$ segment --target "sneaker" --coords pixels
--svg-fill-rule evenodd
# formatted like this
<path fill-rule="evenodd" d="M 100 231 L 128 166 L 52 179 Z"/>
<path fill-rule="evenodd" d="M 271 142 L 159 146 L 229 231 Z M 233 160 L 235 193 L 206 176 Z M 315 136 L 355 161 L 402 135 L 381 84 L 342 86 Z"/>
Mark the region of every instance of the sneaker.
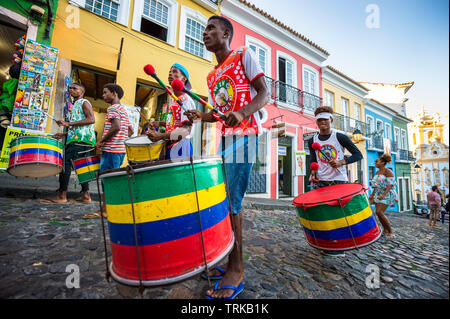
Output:
<path fill-rule="evenodd" d="M 440 226 L 436 224 L 431 226 L 435 227 L 440 228 Z"/>

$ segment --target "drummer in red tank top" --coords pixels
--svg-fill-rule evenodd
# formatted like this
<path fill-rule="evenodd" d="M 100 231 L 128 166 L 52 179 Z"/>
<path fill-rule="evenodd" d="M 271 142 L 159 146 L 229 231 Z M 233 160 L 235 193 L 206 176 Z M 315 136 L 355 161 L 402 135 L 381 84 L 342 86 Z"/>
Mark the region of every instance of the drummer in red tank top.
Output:
<path fill-rule="evenodd" d="M 260 131 L 259 117 L 257 113 L 268 101 L 268 91 L 262 71 L 252 51 L 246 47 L 231 51 L 230 46 L 233 34 L 233 28 L 231 22 L 225 18 L 218 16 L 211 16 L 208 21 L 203 36 L 204 43 L 207 50 L 215 54 L 218 64 L 208 75 L 207 80 L 209 91 L 209 102 L 225 114 L 222 120 L 226 125 L 222 130 L 222 145 L 229 146 L 225 141 L 225 136 L 230 137 L 235 145 L 242 141 L 244 145 L 241 150 L 248 152 L 253 151 L 248 140 Z M 218 277 L 224 273 L 223 278 L 217 282 L 215 287 L 206 291 L 206 298 L 213 299 L 233 298 L 243 290 L 244 265 L 242 255 L 242 224 L 241 203 L 247 187 L 252 165 L 251 163 L 229 163 L 225 160 L 231 207 L 231 217 L 236 243 L 229 256 L 228 263 L 226 270 L 213 269 L 208 275 Z M 191 121 L 200 120 L 207 122 L 217 122 L 219 118 L 212 112 L 204 113 L 194 110 L 185 113 Z M 230 151 L 231 155 L 237 155 L 237 150 Z"/>

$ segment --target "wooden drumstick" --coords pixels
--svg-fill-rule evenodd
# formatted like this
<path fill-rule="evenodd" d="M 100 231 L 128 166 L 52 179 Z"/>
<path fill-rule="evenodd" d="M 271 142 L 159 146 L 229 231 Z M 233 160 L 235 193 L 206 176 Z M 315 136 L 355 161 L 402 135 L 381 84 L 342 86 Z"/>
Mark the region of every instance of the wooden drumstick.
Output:
<path fill-rule="evenodd" d="M 59 121 L 57 119 L 52 116 L 48 113 L 44 111 L 41 111 L 49 117 L 56 122 Z"/>
<path fill-rule="evenodd" d="M 144 67 L 144 72 L 154 78 L 165 91 L 166 91 L 181 107 L 183 103 L 176 97 L 174 93 L 170 91 L 164 83 L 160 80 L 155 71 L 155 69 L 152 65 L 148 64 Z"/>
<path fill-rule="evenodd" d="M 177 91 L 183 92 L 187 94 L 193 99 L 199 102 L 203 105 L 210 109 L 217 114 L 221 116 L 221 120 L 224 115 L 224 114 L 215 108 L 210 104 L 204 100 L 194 93 L 189 91 L 184 87 L 184 83 L 180 80 L 178 79 L 174 79 L 171 84 L 172 88 Z"/>
<path fill-rule="evenodd" d="M 319 143 L 315 142 L 312 144 L 312 148 L 315 150 L 319 151 L 325 158 L 329 163 L 331 160 L 331 158 L 327 155 L 329 154 L 327 154 L 321 150 L 321 145 Z"/>

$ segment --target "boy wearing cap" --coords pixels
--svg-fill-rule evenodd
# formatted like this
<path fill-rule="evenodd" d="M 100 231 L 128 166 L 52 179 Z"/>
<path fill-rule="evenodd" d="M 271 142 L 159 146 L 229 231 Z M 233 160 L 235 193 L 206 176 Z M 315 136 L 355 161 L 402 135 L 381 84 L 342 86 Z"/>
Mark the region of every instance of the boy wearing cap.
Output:
<path fill-rule="evenodd" d="M 348 182 L 346 165 L 353 163 L 362 159 L 363 155 L 346 134 L 339 133 L 331 129 L 331 124 L 333 121 L 333 109 L 328 106 L 320 106 L 315 111 L 316 123 L 320 131 L 319 133 L 314 135 L 308 142 L 309 149 L 311 158 L 311 162 L 317 162 L 320 168 L 316 171 L 311 171 L 311 179 L 315 184 L 315 188 L 319 188 L 336 184 L 339 184 Z M 318 151 L 314 150 L 311 145 L 316 142 L 321 145 L 321 151 L 328 155 L 331 160 L 329 161 Z M 351 157 L 344 157 L 345 148 L 351 153 Z"/>
<path fill-rule="evenodd" d="M 166 140 L 167 149 L 166 150 L 166 158 L 167 160 L 192 156 L 193 153 L 190 138 L 193 133 L 193 123 L 183 113 L 186 111 L 196 109 L 194 102 L 188 94 L 174 90 L 174 93 L 182 103 L 182 107 L 174 100 L 164 105 L 162 108 L 168 110 L 164 117 L 165 121 L 157 121 L 149 123 L 149 130 L 147 134 L 148 138 L 153 142 L 156 142 L 160 140 Z M 180 64 L 176 63 L 171 67 L 168 77 L 169 84 L 175 79 L 180 79 L 184 84 L 186 90 L 191 90 L 191 85 L 189 81 L 189 74 L 186 68 Z M 156 127 L 164 127 L 166 131 L 162 132 L 156 131 Z"/>

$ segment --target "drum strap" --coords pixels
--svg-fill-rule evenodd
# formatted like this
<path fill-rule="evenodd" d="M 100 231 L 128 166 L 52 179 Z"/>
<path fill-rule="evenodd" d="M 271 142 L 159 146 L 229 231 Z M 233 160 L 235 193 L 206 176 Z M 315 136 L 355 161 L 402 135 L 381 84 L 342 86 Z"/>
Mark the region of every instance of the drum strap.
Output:
<path fill-rule="evenodd" d="M 344 216 L 348 227 L 351 235 L 352 237 L 352 239 L 356 248 L 358 248 L 358 247 L 355 240 L 353 233 L 347 219 L 347 217 L 343 208 L 343 204 L 341 202 L 341 198 L 338 198 L 339 205 Z"/>
<path fill-rule="evenodd" d="M 203 254 L 204 258 L 205 270 L 206 274 L 207 274 L 209 270 L 208 269 L 206 254 L 204 240 L 203 233 L 203 229 L 201 219 L 199 203 L 196 182 L 194 165 L 192 156 L 190 156 L 190 160 L 192 169 L 194 186 L 195 190 L 197 206 L 199 222 L 201 235 Z M 207 276 L 209 286 L 211 286 L 211 284 L 209 276 Z"/>
<path fill-rule="evenodd" d="M 102 211 L 102 195 L 100 191 L 99 182 L 99 176 L 97 173 L 96 179 L 99 198 L 100 211 L 102 228 L 104 245 L 105 256 L 106 270 L 106 279 L 109 284 L 109 279 L 111 275 L 109 271 L 108 255 L 107 250 L 106 236 L 105 231 L 104 219 Z"/>
<path fill-rule="evenodd" d="M 139 249 L 137 235 L 137 230 L 136 225 L 134 208 L 134 204 L 130 179 L 130 173 L 134 182 L 134 180 L 135 180 L 133 167 L 129 165 L 126 168 L 127 173 L 130 196 L 132 211 L 133 220 L 134 232 L 136 247 L 137 263 L 139 279 L 139 291 L 141 295 L 141 298 L 143 298 L 144 287 L 142 283 L 142 279 L 140 263 Z"/>

